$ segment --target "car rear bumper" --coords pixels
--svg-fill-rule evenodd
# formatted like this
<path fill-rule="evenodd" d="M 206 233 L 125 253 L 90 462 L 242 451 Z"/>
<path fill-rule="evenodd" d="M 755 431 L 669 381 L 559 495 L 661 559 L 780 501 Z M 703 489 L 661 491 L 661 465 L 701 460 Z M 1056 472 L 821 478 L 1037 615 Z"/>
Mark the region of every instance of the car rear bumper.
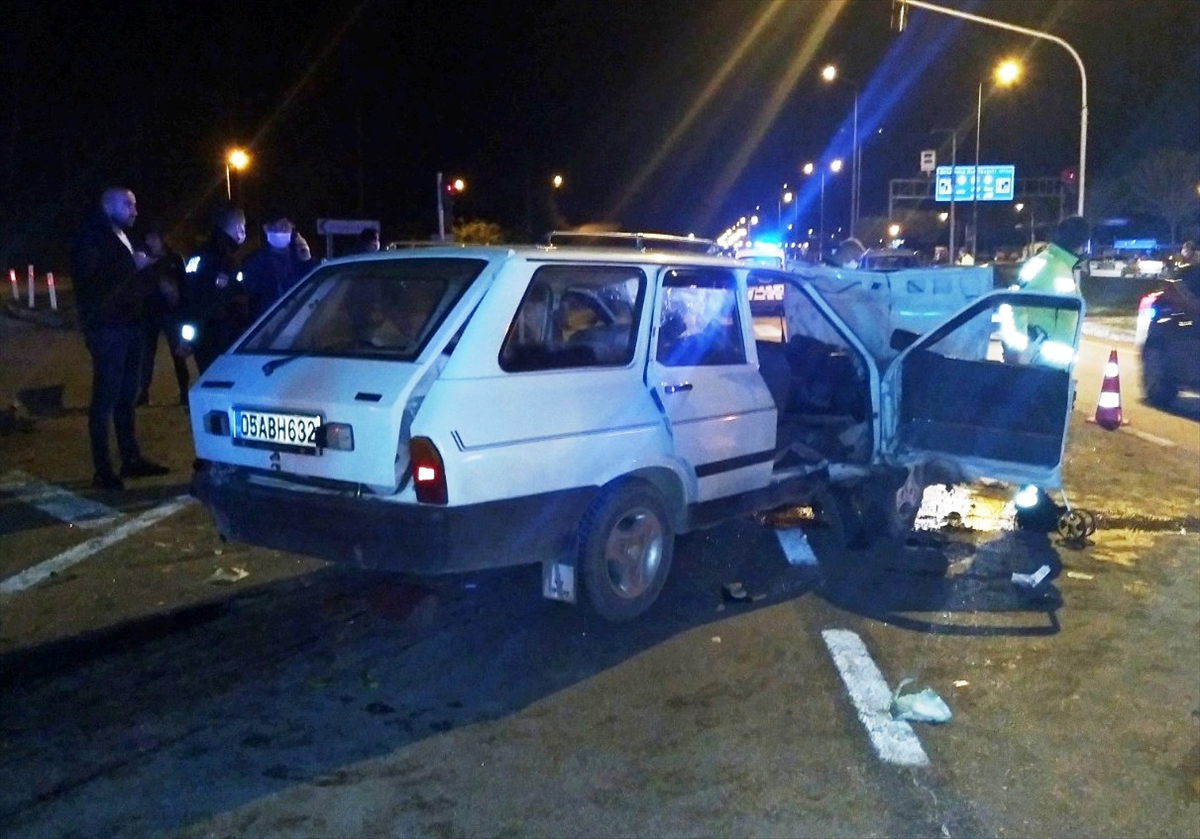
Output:
<path fill-rule="evenodd" d="M 573 554 L 578 524 L 598 489 L 587 487 L 460 507 L 444 507 L 382 500 L 375 497 L 261 483 L 248 470 L 200 462 L 194 473 L 191 492 L 210 510 L 221 538 L 368 568 L 429 575 L 536 563 Z"/>

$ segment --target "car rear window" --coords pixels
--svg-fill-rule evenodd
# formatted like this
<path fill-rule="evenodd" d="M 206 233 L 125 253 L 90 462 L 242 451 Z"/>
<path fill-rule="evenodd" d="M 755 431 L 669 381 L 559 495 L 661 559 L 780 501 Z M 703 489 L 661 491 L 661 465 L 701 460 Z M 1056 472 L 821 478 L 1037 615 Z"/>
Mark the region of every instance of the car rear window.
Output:
<path fill-rule="evenodd" d="M 375 260 L 329 265 L 317 270 L 239 345 L 237 353 L 295 353 L 374 357 L 411 361 L 417 357 L 431 336 L 488 263 L 481 259 L 429 257 L 387 260 Z"/>

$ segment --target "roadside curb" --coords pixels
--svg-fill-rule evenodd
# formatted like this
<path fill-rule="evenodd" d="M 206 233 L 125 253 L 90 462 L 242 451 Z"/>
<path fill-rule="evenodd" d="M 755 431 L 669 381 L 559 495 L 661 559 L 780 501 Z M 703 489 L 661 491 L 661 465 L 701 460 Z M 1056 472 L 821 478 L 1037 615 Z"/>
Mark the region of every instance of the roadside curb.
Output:
<path fill-rule="evenodd" d="M 35 309 L 30 309 L 17 304 L 10 303 L 5 306 L 5 313 L 8 317 L 33 323 L 49 328 L 67 330 L 72 328 L 73 324 L 60 312 Z"/>
<path fill-rule="evenodd" d="M 1129 344 L 1135 344 L 1135 333 L 1128 330 L 1112 328 L 1104 325 L 1084 322 L 1081 333 L 1089 337 Z"/>

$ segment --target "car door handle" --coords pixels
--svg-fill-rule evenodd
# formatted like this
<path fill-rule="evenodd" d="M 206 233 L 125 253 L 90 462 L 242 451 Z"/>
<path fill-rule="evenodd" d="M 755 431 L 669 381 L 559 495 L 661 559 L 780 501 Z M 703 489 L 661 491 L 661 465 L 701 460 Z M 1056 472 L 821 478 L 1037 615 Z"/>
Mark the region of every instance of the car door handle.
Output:
<path fill-rule="evenodd" d="M 664 384 L 663 387 L 664 392 L 668 394 L 693 390 L 693 384 L 689 382 L 685 382 L 677 384 Z"/>

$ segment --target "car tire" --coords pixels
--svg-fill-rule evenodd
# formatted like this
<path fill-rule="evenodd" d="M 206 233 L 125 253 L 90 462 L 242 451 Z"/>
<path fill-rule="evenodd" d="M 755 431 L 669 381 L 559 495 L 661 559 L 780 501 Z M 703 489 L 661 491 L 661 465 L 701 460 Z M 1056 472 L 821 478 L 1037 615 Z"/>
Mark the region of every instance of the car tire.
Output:
<path fill-rule="evenodd" d="M 1158 407 L 1169 407 L 1174 401 L 1178 392 L 1178 387 L 1170 376 L 1166 351 L 1160 344 L 1146 344 L 1142 351 L 1142 373 L 1143 395 L 1147 402 Z"/>
<path fill-rule="evenodd" d="M 674 533 L 661 495 L 653 486 L 642 481 L 631 480 L 612 484 L 602 490 L 583 517 L 580 526 L 578 568 L 584 595 L 581 601 L 604 619 L 616 622 L 628 621 L 646 612 L 659 596 L 669 572 L 673 554 Z"/>

